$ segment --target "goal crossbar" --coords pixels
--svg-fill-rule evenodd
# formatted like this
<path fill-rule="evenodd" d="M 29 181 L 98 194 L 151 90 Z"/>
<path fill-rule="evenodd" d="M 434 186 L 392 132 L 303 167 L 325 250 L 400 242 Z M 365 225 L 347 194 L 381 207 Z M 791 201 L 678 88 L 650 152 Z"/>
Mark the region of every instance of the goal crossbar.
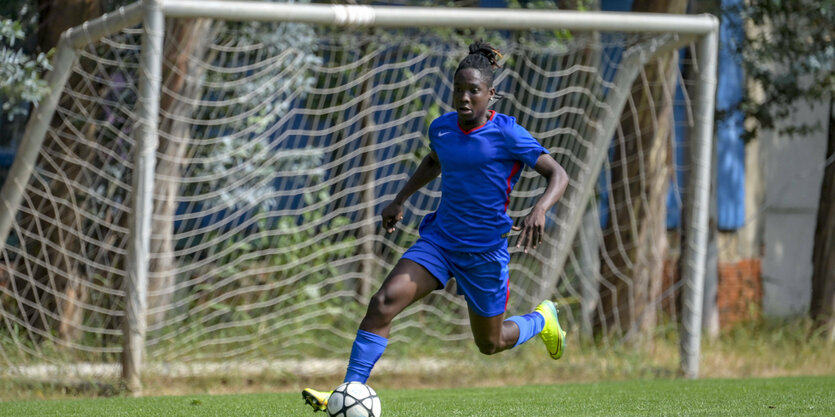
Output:
<path fill-rule="evenodd" d="M 703 35 L 718 29 L 718 22 L 710 15 L 677 15 L 644 13 L 525 10 L 423 7 L 299 4 L 260 2 L 241 2 L 178 0 L 164 0 L 161 5 L 165 15 L 171 17 L 200 17 L 230 20 L 278 21 L 315 24 L 355 26 L 400 27 L 446 27 L 500 29 L 559 29 L 585 31 L 602 30 L 625 32 L 673 32 L 683 34 Z"/>

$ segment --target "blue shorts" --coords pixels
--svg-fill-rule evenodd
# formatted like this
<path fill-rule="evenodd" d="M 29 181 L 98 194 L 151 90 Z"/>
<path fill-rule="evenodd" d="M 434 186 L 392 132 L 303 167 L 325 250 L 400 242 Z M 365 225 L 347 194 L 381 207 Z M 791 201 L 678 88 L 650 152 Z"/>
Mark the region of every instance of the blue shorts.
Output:
<path fill-rule="evenodd" d="M 463 252 L 444 249 L 421 237 L 413 246 L 404 253 L 403 258 L 411 260 L 426 268 L 440 283 L 440 288 L 445 287 L 451 276 L 456 278 L 458 295 L 464 295 L 469 307 L 481 317 L 491 317 L 504 313 L 506 309 L 509 292 L 509 276 L 508 265 L 510 257 L 506 246 L 483 252 Z"/>

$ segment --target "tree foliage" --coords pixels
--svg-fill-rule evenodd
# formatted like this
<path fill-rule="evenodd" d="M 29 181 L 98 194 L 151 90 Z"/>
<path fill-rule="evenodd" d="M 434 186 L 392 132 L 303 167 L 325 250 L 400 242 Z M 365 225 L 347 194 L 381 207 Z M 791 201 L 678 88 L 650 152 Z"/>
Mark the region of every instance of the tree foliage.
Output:
<path fill-rule="evenodd" d="M 742 7 L 727 12 L 737 13 L 751 25 L 746 35 L 746 42 L 737 47 L 748 77 L 762 89 L 763 97 L 757 101 L 750 92 L 742 104 L 748 116 L 756 120 L 757 124 L 750 126 L 748 135 L 755 136 L 758 128 L 773 129 L 778 121 L 781 134 L 800 135 L 823 128 L 829 130 L 826 157 L 829 162 L 835 153 L 835 113 L 830 110 L 827 125 L 799 123 L 793 117 L 796 103 L 805 101 L 813 106 L 828 101 L 830 106 L 835 106 L 835 0 L 747 0 Z M 814 240 L 812 287 L 810 317 L 835 341 L 835 287 L 833 279 L 832 259 L 835 252 L 833 241 L 833 208 L 832 197 L 835 192 L 835 164 L 829 163 L 824 170 Z"/>
<path fill-rule="evenodd" d="M 50 69 L 49 60 L 50 53 L 41 52 L 33 57 L 26 53 L 22 48 L 22 42 L 26 37 L 22 22 L 9 19 L 0 19 L 0 96 L 2 103 L 2 109 L 9 121 L 16 117 L 28 113 L 24 104 L 31 103 L 35 104 L 49 91 L 46 81 L 41 78 L 41 74 Z"/>
<path fill-rule="evenodd" d="M 794 106 L 799 100 L 808 100 L 813 103 L 830 98 L 835 90 L 835 0 L 749 0 L 741 6 L 725 10 L 726 14 L 737 13 L 753 27 L 746 32 L 746 41 L 737 47 L 748 78 L 760 86 L 764 97 L 759 99 L 749 92 L 742 105 L 746 115 L 758 122 L 748 134 L 755 135 L 758 128 L 769 129 L 774 128 L 776 122 L 786 122 L 781 129 L 781 133 L 802 134 L 821 127 L 816 125 L 804 125 L 789 120 Z"/>

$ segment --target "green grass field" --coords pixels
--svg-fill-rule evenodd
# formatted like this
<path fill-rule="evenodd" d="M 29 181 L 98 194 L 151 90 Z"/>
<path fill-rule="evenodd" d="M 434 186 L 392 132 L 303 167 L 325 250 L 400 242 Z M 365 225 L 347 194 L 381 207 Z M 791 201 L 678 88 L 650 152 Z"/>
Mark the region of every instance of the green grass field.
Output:
<path fill-rule="evenodd" d="M 492 388 L 427 390 L 380 390 L 384 417 L 429 416 L 660 416 L 682 415 L 703 416 L 835 416 L 835 376 L 758 379 L 648 380 Z M 0 403 L 1 416 L 252 416 L 297 416 L 314 415 L 303 403 L 298 393 L 219 395 L 59 400 L 8 402 Z"/>

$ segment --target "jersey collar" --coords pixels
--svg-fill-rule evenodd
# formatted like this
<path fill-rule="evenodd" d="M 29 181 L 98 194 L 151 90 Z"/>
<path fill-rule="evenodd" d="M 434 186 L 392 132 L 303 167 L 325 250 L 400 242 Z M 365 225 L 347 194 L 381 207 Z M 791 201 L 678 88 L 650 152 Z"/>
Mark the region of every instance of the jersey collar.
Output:
<path fill-rule="evenodd" d="M 465 134 L 469 134 L 487 125 L 492 119 L 495 115 L 497 113 L 493 110 L 489 110 L 490 114 L 490 115 L 485 123 L 481 125 L 475 127 L 469 130 L 465 130 L 458 124 L 459 129 Z"/>

